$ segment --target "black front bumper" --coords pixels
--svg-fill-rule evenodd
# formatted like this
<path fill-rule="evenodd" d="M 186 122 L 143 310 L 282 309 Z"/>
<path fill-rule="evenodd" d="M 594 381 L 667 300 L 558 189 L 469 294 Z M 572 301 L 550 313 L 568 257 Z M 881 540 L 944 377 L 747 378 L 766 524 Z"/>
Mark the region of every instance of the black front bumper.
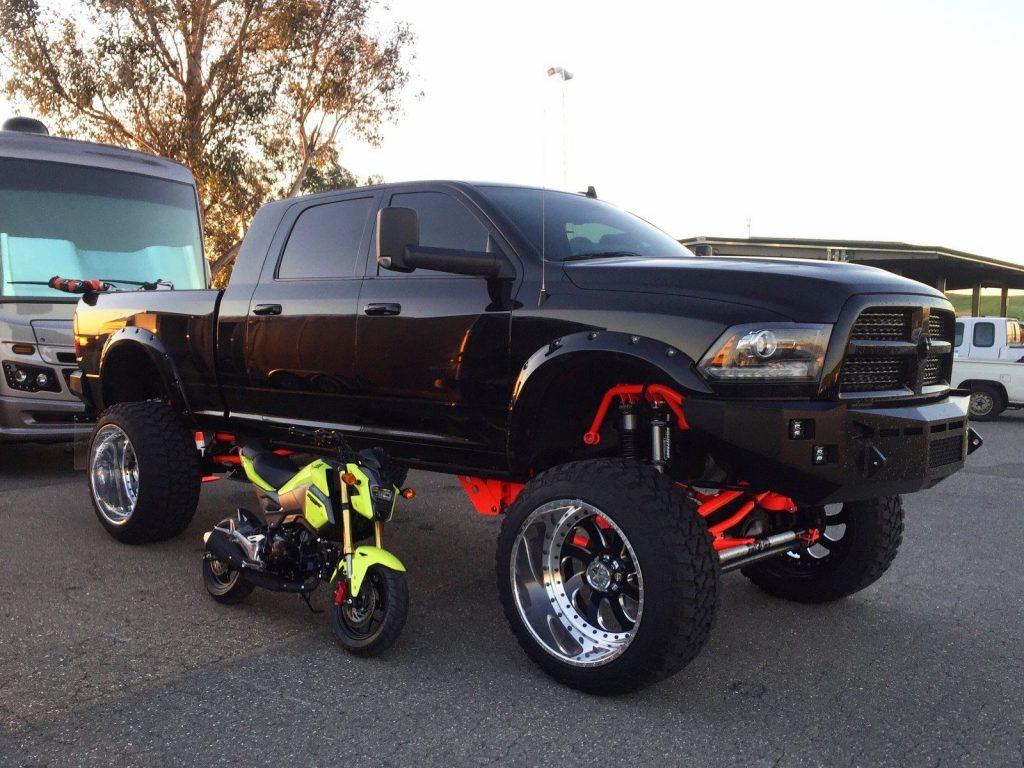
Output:
<path fill-rule="evenodd" d="M 915 492 L 932 486 L 962 468 L 968 453 L 981 444 L 967 421 L 969 394 L 955 391 L 940 401 L 914 405 L 861 406 L 841 402 L 787 401 L 730 401 L 688 398 L 684 407 L 689 425 L 708 439 L 713 457 L 736 476 L 758 487 L 769 488 L 807 504 L 824 504 Z M 801 424 L 799 437 L 794 437 L 794 421 Z"/>

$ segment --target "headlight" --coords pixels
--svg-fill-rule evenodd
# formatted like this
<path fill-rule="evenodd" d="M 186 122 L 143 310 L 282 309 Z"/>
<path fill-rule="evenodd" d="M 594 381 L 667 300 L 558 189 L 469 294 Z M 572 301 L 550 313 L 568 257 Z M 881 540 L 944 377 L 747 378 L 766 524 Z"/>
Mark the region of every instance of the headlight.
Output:
<path fill-rule="evenodd" d="M 2 367 L 8 386 L 19 391 L 30 392 L 46 391 L 57 392 L 61 390 L 57 373 L 51 368 L 7 361 L 3 361 Z"/>
<path fill-rule="evenodd" d="M 710 379 L 726 383 L 811 383 L 819 380 L 832 328 L 832 325 L 770 323 L 745 325 L 732 327 L 713 344 L 699 364 L 699 370 Z"/>

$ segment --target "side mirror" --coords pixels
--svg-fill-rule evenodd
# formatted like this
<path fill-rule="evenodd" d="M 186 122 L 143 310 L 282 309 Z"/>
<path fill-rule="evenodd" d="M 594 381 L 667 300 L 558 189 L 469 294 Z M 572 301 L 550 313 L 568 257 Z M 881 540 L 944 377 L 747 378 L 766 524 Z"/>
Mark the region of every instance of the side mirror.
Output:
<path fill-rule="evenodd" d="M 379 267 L 389 270 L 408 273 L 418 268 L 455 274 L 507 280 L 515 278 L 516 274 L 513 264 L 496 246 L 492 240 L 488 240 L 489 250 L 482 252 L 423 246 L 419 245 L 419 225 L 417 213 L 410 208 L 388 207 L 378 211 L 376 229 L 377 237 L 376 256 Z"/>
<path fill-rule="evenodd" d="M 416 268 L 407 261 L 407 247 L 419 245 L 419 223 L 417 214 L 414 209 L 398 207 L 386 207 L 378 212 L 376 224 L 376 256 L 379 266 L 386 269 L 402 272 L 412 272 Z"/>

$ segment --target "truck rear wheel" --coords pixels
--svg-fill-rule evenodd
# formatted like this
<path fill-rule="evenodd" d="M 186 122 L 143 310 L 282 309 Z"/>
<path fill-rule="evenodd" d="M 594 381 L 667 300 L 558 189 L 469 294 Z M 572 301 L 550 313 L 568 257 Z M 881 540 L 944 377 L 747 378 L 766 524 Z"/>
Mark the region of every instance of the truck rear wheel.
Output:
<path fill-rule="evenodd" d="M 1002 391 L 994 385 L 983 383 L 976 383 L 971 385 L 971 392 L 969 406 L 970 419 L 978 421 L 993 421 L 1006 409 L 1006 402 Z"/>
<path fill-rule="evenodd" d="M 91 499 L 99 521 L 110 535 L 122 542 L 133 544 L 163 540 L 177 535 L 188 526 L 197 508 L 201 481 L 199 459 L 192 436 L 180 416 L 166 404 L 157 401 L 119 403 L 106 410 L 98 421 L 91 439 L 88 473 Z"/>
<path fill-rule="evenodd" d="M 818 541 L 809 548 L 743 568 L 742 573 L 762 590 L 774 596 L 803 603 L 822 603 L 837 600 L 860 591 L 878 580 L 893 562 L 902 541 L 903 529 L 903 506 L 899 495 L 864 501 L 851 502 L 824 509 L 824 526 Z"/>
<path fill-rule="evenodd" d="M 693 504 L 668 478 L 637 462 L 621 459 L 601 459 L 571 463 L 549 470 L 529 483 L 509 508 L 498 539 L 496 566 L 497 580 L 504 611 L 514 635 L 529 656 L 551 676 L 568 685 L 592 693 L 615 694 L 637 689 L 678 672 L 700 651 L 710 632 L 717 602 L 719 575 L 710 537 Z"/>

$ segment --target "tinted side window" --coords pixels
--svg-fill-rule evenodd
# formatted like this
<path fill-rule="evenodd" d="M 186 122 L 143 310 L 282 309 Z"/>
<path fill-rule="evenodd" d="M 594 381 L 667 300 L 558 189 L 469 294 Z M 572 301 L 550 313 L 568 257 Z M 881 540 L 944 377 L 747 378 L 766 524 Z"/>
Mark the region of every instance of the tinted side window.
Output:
<path fill-rule="evenodd" d="M 486 229 L 462 203 L 447 194 L 437 192 L 395 194 L 391 199 L 390 206 L 411 208 L 417 212 L 419 219 L 421 245 L 475 251 L 486 251 L 488 233 Z"/>
<path fill-rule="evenodd" d="M 964 324 L 961 322 L 955 322 L 955 339 L 954 346 L 959 347 L 963 344 L 964 330 Z"/>
<path fill-rule="evenodd" d="M 367 197 L 322 204 L 307 209 L 299 215 L 289 236 L 278 270 L 278 279 L 351 277 L 355 272 L 355 266 L 366 227 L 373 208 L 374 198 Z"/>
<path fill-rule="evenodd" d="M 993 347 L 995 338 L 995 331 L 994 324 L 990 322 L 981 322 L 974 325 L 973 345 L 977 347 Z"/>

